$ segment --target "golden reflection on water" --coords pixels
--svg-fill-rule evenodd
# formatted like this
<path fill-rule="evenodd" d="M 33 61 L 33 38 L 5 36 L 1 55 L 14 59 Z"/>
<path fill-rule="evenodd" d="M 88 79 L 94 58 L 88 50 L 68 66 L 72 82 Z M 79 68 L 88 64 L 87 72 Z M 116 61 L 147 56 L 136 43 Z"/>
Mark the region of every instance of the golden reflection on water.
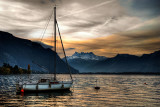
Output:
<path fill-rule="evenodd" d="M 74 82 L 73 86 L 70 91 L 61 92 L 43 93 L 25 93 L 24 96 L 18 95 L 16 95 L 15 88 L 15 84 L 18 79 L 20 79 L 24 81 L 27 80 L 27 75 L 24 75 L 20 77 L 19 75 L 1 75 L 0 78 L 0 107 L 11 106 L 15 106 L 24 107 L 22 106 L 31 107 L 51 107 L 56 106 L 54 107 L 65 106 L 91 106 L 91 107 L 95 106 L 99 107 L 99 106 L 103 107 L 110 106 L 150 106 L 159 107 L 160 105 L 160 76 L 136 75 L 73 75 L 74 79 Z M 46 78 L 51 76 L 53 75 L 35 74 L 30 77 L 31 79 L 35 81 L 42 77 L 46 77 Z M 98 79 L 98 85 L 102 88 L 99 90 L 95 90 L 94 88 L 96 79 Z M 64 78 L 68 79 L 69 78 L 64 75 L 59 75 L 59 78 Z M 148 84 L 143 84 L 146 83 Z"/>

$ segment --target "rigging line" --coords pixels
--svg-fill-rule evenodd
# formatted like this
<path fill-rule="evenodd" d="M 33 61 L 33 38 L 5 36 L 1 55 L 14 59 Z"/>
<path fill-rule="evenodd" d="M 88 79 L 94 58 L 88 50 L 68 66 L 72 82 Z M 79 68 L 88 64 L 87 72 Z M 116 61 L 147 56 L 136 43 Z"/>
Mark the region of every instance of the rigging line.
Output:
<path fill-rule="evenodd" d="M 56 19 L 56 23 L 58 30 L 58 34 L 59 32 L 60 39 L 62 46 L 63 51 L 65 58 L 65 62 L 66 60 L 68 70 L 70 74 L 71 80 L 73 81 L 70 68 L 67 60 L 65 51 L 62 40 L 61 35 L 58 24 L 57 20 Z"/>
<path fill-rule="evenodd" d="M 46 22 L 42 32 L 41 31 L 40 42 L 42 40 L 44 33 L 45 30 L 49 19 L 51 17 L 48 17 L 47 22 Z"/>
<path fill-rule="evenodd" d="M 48 19 L 46 23 L 43 31 L 41 35 L 42 35 L 42 37 L 40 41 L 41 43 L 43 38 L 49 23 L 53 14 L 54 9 L 53 7 L 51 14 Z M 46 70 L 49 71 L 49 70 L 45 68 L 37 63 L 36 64 L 33 60 L 32 63 L 33 63 Z"/>
<path fill-rule="evenodd" d="M 43 38 L 47 28 L 52 17 L 54 11 L 54 7 L 49 18 L 48 19 L 43 32 L 42 35 L 42 37 L 40 41 L 42 41 Z"/>

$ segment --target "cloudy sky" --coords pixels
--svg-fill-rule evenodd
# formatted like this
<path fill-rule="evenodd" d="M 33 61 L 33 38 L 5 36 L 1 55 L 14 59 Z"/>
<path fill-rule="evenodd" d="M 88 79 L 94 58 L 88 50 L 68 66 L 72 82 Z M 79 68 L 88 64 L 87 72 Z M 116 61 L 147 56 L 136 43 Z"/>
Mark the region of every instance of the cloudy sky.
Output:
<path fill-rule="evenodd" d="M 150 53 L 160 49 L 160 0 L 0 0 L 0 30 L 9 32 L 18 37 L 24 38 L 32 40 L 41 40 L 43 32 L 48 19 L 52 13 L 53 7 L 56 3 L 57 7 L 57 18 L 62 36 L 67 53 L 67 55 L 72 55 L 75 51 L 82 52 L 93 52 L 97 55 L 101 55 L 109 57 L 112 57 L 119 53 L 122 54 L 128 54 L 141 55 L 146 53 Z M 52 33 L 53 25 L 53 18 L 52 18 L 46 31 L 42 42 L 49 44 L 51 44 Z"/>

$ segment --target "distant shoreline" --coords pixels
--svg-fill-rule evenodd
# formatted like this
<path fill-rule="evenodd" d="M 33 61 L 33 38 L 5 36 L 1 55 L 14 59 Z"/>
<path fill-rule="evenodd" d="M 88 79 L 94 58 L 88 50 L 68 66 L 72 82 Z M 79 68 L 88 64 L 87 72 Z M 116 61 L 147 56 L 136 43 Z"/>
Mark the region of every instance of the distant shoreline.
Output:
<path fill-rule="evenodd" d="M 145 73 L 139 73 L 129 72 L 126 72 L 122 73 L 78 73 L 81 74 L 98 74 L 111 75 L 160 75 L 160 73 L 155 73 L 151 72 Z"/>
<path fill-rule="evenodd" d="M 99 74 L 108 75 L 160 75 L 160 73 L 154 73 L 148 72 L 150 73 L 73 73 L 75 76 L 75 74 L 79 74 L 88 75 L 88 74 L 95 75 Z M 30 74 L 3 74 L 6 75 L 32 75 Z M 32 73 L 35 74 L 50 74 L 48 73 Z M 63 74 L 61 73 L 56 73 L 59 74 Z M 65 74 L 69 74 L 67 73 L 62 73 Z M 2 74 L 0 74 L 0 75 L 4 75 Z"/>

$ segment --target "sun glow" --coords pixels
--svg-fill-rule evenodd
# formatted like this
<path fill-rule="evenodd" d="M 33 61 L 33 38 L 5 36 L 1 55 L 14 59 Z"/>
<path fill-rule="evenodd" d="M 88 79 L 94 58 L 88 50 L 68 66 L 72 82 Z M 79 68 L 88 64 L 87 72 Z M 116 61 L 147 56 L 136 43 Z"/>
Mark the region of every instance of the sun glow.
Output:
<path fill-rule="evenodd" d="M 30 38 L 39 39 L 41 37 L 42 31 L 40 30 L 36 31 L 35 31 L 30 34 Z"/>

